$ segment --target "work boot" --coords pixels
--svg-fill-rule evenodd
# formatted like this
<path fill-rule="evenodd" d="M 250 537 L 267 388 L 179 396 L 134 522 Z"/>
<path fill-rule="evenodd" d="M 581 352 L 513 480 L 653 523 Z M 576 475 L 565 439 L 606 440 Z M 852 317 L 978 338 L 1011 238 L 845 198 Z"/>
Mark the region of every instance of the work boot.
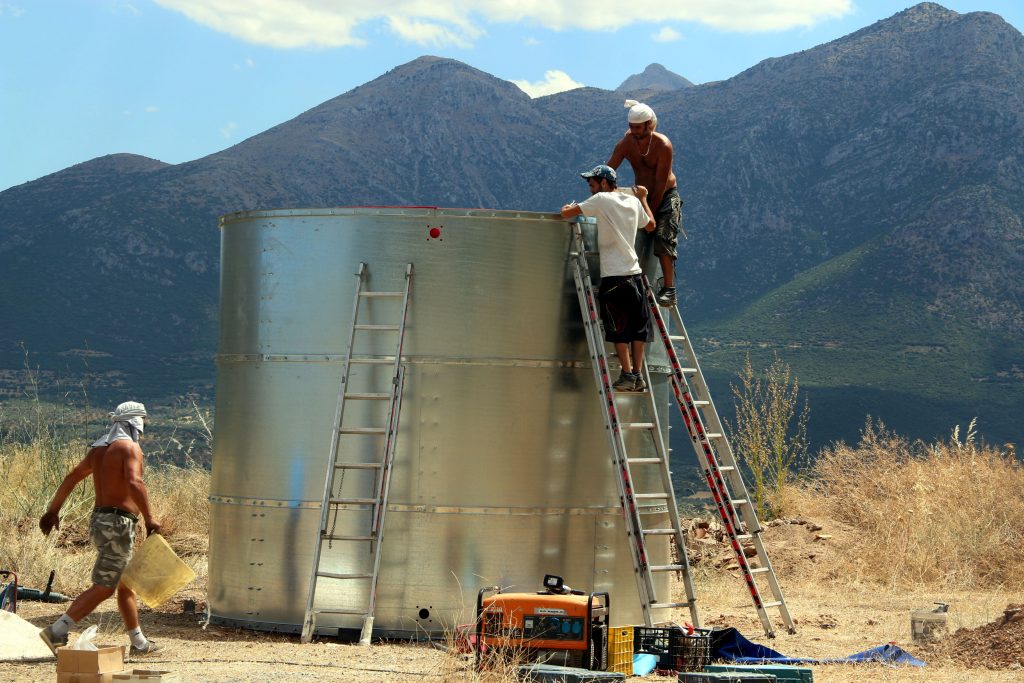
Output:
<path fill-rule="evenodd" d="M 148 639 L 146 644 L 140 648 L 133 645 L 131 645 L 129 653 L 129 658 L 146 657 L 161 652 L 165 648 Z"/>
<path fill-rule="evenodd" d="M 656 299 L 659 306 L 664 307 L 670 307 L 676 304 L 676 287 L 668 287 L 662 286 L 656 296 Z"/>
<path fill-rule="evenodd" d="M 39 636 L 46 644 L 55 656 L 56 655 L 58 647 L 65 647 L 68 643 L 68 637 L 66 634 L 62 637 L 58 637 L 53 631 L 51 626 L 47 626 L 39 632 Z"/>
<path fill-rule="evenodd" d="M 633 373 L 628 373 L 623 371 L 613 385 L 613 389 L 618 392 L 631 392 L 635 391 L 636 379 L 639 376 Z"/>

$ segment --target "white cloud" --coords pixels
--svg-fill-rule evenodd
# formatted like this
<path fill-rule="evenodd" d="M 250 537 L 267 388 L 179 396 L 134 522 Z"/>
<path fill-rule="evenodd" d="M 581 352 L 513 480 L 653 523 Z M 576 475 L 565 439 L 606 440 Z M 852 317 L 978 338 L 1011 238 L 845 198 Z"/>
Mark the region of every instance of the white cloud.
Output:
<path fill-rule="evenodd" d="M 146 107 L 145 110 L 148 113 L 155 113 L 159 111 L 159 107 L 156 105 L 151 104 Z"/>
<path fill-rule="evenodd" d="M 657 32 L 651 36 L 654 41 L 663 43 L 679 41 L 683 36 L 672 27 L 664 26 Z"/>
<path fill-rule="evenodd" d="M 11 3 L 0 0 L 0 17 L 5 16 L 9 16 L 15 18 L 19 18 L 25 14 L 24 8 Z"/>
<path fill-rule="evenodd" d="M 237 128 L 237 123 L 230 121 L 225 125 L 220 130 L 221 135 L 226 139 L 232 138 Z"/>
<path fill-rule="evenodd" d="M 524 45 L 532 47 L 540 44 L 542 42 L 537 39 L 531 36 L 524 39 L 523 41 Z"/>
<path fill-rule="evenodd" d="M 388 21 L 390 28 L 400 37 L 410 42 L 426 46 L 437 46 L 454 45 L 460 47 L 467 48 L 472 45 L 472 41 L 482 35 L 481 30 L 471 26 L 465 27 L 463 34 L 442 25 L 425 21 L 413 20 L 406 17 L 391 16 Z"/>
<path fill-rule="evenodd" d="M 256 66 L 256 62 L 252 59 L 248 57 L 247 57 L 245 61 L 245 65 L 249 68 L 253 68 Z"/>
<path fill-rule="evenodd" d="M 183 14 L 193 21 L 250 43 L 280 48 L 295 48 L 357 46 L 366 43 L 358 34 L 359 26 L 381 20 L 401 39 L 421 45 L 468 47 L 485 35 L 487 24 L 524 24 L 557 31 L 576 29 L 595 31 L 612 31 L 636 24 L 686 22 L 703 24 L 725 31 L 760 32 L 811 26 L 821 21 L 841 17 L 851 11 L 852 0 L 693 0 L 660 4 L 655 21 L 641 13 L 624 11 L 621 3 L 608 0 L 520 0 L 513 3 L 506 0 L 392 0 L 374 3 L 330 0 L 154 0 L 158 5 Z"/>
<path fill-rule="evenodd" d="M 584 87 L 584 84 L 576 82 L 565 72 L 558 70 L 547 70 L 544 80 L 532 83 L 524 80 L 513 80 L 512 82 L 525 92 L 532 98 L 540 97 L 577 88 Z"/>

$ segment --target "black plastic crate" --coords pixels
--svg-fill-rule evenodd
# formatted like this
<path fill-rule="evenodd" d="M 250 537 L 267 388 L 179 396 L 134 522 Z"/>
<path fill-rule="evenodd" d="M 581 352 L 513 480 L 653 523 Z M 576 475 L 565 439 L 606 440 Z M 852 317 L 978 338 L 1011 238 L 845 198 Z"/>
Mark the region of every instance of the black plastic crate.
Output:
<path fill-rule="evenodd" d="M 657 668 L 661 670 L 684 671 L 701 671 L 710 661 L 710 630 L 696 629 L 691 633 L 679 626 L 673 625 L 664 627 L 634 627 L 634 653 L 647 653 L 656 655 L 658 659 Z"/>

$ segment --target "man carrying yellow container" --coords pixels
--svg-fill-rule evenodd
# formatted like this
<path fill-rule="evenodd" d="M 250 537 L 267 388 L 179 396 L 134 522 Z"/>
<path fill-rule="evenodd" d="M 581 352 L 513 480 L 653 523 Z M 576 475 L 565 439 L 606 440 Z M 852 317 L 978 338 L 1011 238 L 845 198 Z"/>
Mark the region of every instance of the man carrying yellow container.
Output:
<path fill-rule="evenodd" d="M 130 655 L 134 657 L 155 653 L 161 648 L 144 636 L 139 626 L 136 594 L 121 581 L 121 576 L 131 557 L 136 525 L 141 514 L 148 534 L 159 533 L 161 525 L 153 519 L 143 478 L 143 453 L 138 442 L 144 430 L 147 414 L 143 404 L 129 401 L 121 404 L 110 414 L 112 425 L 107 435 L 93 443 L 85 458 L 65 477 L 39 524 L 43 533 L 48 535 L 53 528 L 60 528 L 59 510 L 77 484 L 92 475 L 95 494 L 95 504 L 90 523 L 90 534 L 97 556 L 92 575 L 93 585 L 79 596 L 56 622 L 40 631 L 40 636 L 55 654 L 58 647 L 67 645 L 69 630 L 116 592 L 118 608 L 131 641 Z"/>

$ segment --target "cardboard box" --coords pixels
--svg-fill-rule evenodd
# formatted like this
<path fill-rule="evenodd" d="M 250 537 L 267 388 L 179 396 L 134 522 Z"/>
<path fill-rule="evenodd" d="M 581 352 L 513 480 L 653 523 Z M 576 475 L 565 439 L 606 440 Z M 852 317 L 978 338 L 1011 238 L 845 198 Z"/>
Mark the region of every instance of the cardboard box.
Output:
<path fill-rule="evenodd" d="M 110 674 L 122 672 L 124 663 L 125 649 L 123 645 L 115 647 L 99 647 L 96 651 L 86 650 L 75 650 L 68 647 L 60 647 L 57 651 L 57 674 Z"/>
<path fill-rule="evenodd" d="M 114 683 L 180 683 L 181 679 L 176 672 L 152 670 L 135 669 L 131 671 L 126 671 L 113 675 L 113 679 Z"/>

